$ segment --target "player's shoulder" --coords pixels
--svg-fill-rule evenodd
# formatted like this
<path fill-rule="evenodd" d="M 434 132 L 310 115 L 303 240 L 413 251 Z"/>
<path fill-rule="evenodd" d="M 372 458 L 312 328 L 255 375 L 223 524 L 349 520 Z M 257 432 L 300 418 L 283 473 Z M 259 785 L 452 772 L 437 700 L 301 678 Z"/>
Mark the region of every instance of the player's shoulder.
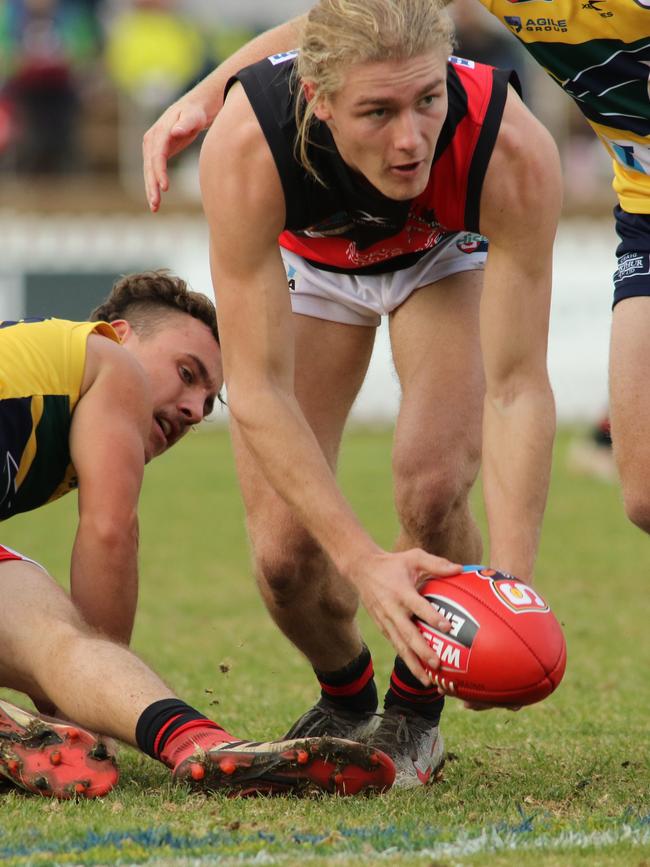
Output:
<path fill-rule="evenodd" d="M 509 88 L 486 180 L 488 185 L 494 184 L 496 193 L 502 205 L 508 204 L 507 199 L 511 198 L 514 205 L 518 200 L 524 208 L 529 206 L 531 194 L 535 198 L 539 189 L 545 186 L 556 195 L 560 172 L 559 152 L 550 133 L 524 104 L 516 92 Z"/>
<path fill-rule="evenodd" d="M 131 391 L 134 389 L 144 395 L 148 392 L 148 382 L 144 370 L 134 355 L 130 352 L 120 343 L 99 332 L 94 332 L 88 335 L 86 362 L 82 387 L 82 394 L 87 392 L 93 386 L 103 386 L 114 387 L 120 385 L 123 389 Z"/>

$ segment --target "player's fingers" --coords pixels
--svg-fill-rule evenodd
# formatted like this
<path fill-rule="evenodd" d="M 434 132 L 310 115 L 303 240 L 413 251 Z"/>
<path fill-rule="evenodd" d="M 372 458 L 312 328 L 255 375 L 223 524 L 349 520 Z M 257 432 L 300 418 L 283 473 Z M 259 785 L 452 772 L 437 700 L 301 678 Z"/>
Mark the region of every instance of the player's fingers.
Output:
<path fill-rule="evenodd" d="M 161 187 L 166 190 L 167 188 L 166 165 L 166 154 L 162 159 L 154 154 L 150 140 L 143 139 L 143 171 L 146 197 L 150 210 L 153 212 L 157 211 L 160 204 L 161 194 Z"/>
<path fill-rule="evenodd" d="M 410 648 L 408 644 L 403 638 L 398 629 L 394 627 L 388 627 L 388 635 L 399 656 L 405 663 L 413 675 L 426 687 L 431 687 L 431 678 L 424 666 L 420 657 Z M 436 661 L 435 668 L 440 663 L 435 656 Z M 424 660 L 426 665 L 430 664 Z"/>
<path fill-rule="evenodd" d="M 414 549 L 411 553 L 413 556 L 415 568 L 420 575 L 438 577 L 447 577 L 462 572 L 462 565 L 448 560 L 445 558 L 430 554 L 420 549 Z"/>
<path fill-rule="evenodd" d="M 435 607 L 428 602 L 424 597 L 416 593 L 409 600 L 409 606 L 416 617 L 425 623 L 442 632 L 448 632 L 451 628 L 451 624 L 449 620 L 438 612 Z"/>
<path fill-rule="evenodd" d="M 404 624 L 402 633 L 402 637 L 408 646 L 409 650 L 417 659 L 420 665 L 425 668 L 434 671 L 440 667 L 440 659 L 429 643 L 425 639 L 421 632 L 411 619 L 407 619 Z"/>

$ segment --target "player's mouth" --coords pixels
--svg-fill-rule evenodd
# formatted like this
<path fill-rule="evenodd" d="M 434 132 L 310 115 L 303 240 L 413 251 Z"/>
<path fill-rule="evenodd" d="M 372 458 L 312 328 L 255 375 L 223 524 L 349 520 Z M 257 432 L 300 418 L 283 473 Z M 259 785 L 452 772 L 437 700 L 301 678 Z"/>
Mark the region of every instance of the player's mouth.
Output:
<path fill-rule="evenodd" d="M 391 173 L 395 174 L 401 177 L 407 178 L 415 176 L 422 167 L 425 161 L 421 160 L 413 162 L 400 164 L 391 166 L 390 169 Z"/>
<path fill-rule="evenodd" d="M 167 448 L 171 446 L 178 437 L 174 425 L 165 417 L 161 415 L 156 415 L 154 418 L 155 426 L 160 438 L 163 442 L 163 448 Z"/>

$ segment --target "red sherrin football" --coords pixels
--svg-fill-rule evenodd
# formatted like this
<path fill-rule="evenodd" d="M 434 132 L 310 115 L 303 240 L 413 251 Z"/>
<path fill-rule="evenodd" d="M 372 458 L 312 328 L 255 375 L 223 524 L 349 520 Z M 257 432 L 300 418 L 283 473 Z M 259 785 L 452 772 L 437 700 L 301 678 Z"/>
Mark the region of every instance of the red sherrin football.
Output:
<path fill-rule="evenodd" d="M 538 592 L 510 575 L 479 567 L 466 567 L 464 572 L 453 577 L 428 579 L 420 588 L 421 594 L 452 623 L 451 632 L 444 634 L 418 619 L 417 624 L 427 641 L 441 659 L 441 667 L 432 673 L 434 681 L 446 694 L 467 700 L 498 705 L 528 705 L 544 699 L 558 686 L 564 673 L 566 662 L 566 645 L 561 627 L 547 604 Z"/>

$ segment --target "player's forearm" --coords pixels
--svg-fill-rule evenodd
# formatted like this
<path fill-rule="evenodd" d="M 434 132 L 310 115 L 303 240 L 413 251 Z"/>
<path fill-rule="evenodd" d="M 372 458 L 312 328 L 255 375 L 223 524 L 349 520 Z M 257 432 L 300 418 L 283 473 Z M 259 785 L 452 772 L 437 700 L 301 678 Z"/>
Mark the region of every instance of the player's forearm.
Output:
<path fill-rule="evenodd" d="M 138 547 L 137 524 L 132 524 L 119 532 L 113 533 L 103 531 L 95 527 L 80 526 L 73 549 L 71 567 L 71 596 L 85 622 L 111 639 L 126 644 L 130 642 L 136 612 L 138 589 L 138 576 L 137 559 Z"/>
<path fill-rule="evenodd" d="M 229 387 L 229 406 L 248 447 L 256 457 L 262 470 L 270 484 L 292 509 L 297 518 L 325 550 L 341 573 L 352 580 L 356 564 L 366 556 L 377 553 L 380 549 L 360 523 L 341 491 L 316 439 L 305 419 L 296 400 L 291 396 L 269 389 L 261 390 L 253 394 L 250 390 L 241 400 Z"/>
<path fill-rule="evenodd" d="M 487 397 L 485 402 L 483 440 L 483 466 L 484 496 L 488 519 L 490 542 L 490 566 L 501 569 L 530 582 L 533 577 L 549 483 L 553 441 L 555 429 L 555 412 L 553 396 L 546 377 L 542 376 L 539 381 L 527 389 L 522 389 L 514 399 L 506 404 Z"/>
<path fill-rule="evenodd" d="M 241 69 L 268 56 L 290 50 L 297 47 L 302 17 L 293 19 L 259 35 L 243 46 L 225 60 L 212 72 L 183 97 L 183 101 L 190 99 L 202 107 L 211 123 L 223 105 L 224 90 L 229 79 Z"/>

